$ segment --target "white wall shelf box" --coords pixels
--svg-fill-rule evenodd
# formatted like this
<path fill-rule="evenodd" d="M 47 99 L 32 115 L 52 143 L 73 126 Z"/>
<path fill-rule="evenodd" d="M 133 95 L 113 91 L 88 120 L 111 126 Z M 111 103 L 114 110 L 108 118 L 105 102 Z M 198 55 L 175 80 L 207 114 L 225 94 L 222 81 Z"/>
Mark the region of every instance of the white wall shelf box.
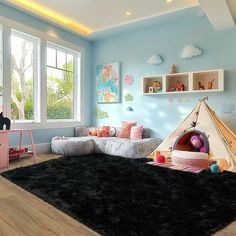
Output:
<path fill-rule="evenodd" d="M 157 76 L 143 76 L 142 79 L 141 91 L 143 95 L 152 95 L 180 93 L 186 93 L 207 92 L 211 92 L 224 91 L 224 73 L 223 69 L 217 69 L 215 70 L 211 70 L 191 72 L 169 74 Z M 154 82 L 157 81 L 161 84 L 161 89 L 155 89 Z"/>

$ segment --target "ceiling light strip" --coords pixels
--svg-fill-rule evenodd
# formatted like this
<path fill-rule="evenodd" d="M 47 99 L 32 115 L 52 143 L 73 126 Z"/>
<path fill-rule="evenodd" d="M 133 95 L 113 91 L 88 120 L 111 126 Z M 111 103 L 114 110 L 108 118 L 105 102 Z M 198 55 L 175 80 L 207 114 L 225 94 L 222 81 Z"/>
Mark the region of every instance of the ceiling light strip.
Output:
<path fill-rule="evenodd" d="M 84 34 L 88 34 L 92 32 L 92 30 L 87 27 L 72 20 L 62 15 L 34 2 L 27 0 L 7 0 L 10 2 L 20 7 L 30 11 L 43 17 L 45 17 L 55 22 L 71 29 L 74 31 L 79 32 Z"/>

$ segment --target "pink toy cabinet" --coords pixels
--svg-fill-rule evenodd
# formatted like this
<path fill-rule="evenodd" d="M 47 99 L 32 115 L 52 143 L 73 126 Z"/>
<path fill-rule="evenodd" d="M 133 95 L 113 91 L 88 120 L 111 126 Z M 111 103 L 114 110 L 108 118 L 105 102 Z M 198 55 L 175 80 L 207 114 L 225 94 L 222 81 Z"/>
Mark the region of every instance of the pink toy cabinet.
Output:
<path fill-rule="evenodd" d="M 1 131 L 0 136 L 0 169 L 5 168 L 7 168 L 9 164 L 9 159 L 8 146 L 9 148 L 8 140 L 8 136 L 7 132 Z"/>
<path fill-rule="evenodd" d="M 13 129 L 11 130 L 0 130 L 0 169 L 7 168 L 9 165 L 9 159 L 13 159 L 18 158 L 18 160 L 23 156 L 31 156 L 36 164 L 37 161 L 36 152 L 31 130 L 29 129 Z M 19 143 L 17 147 L 15 148 L 17 149 L 15 153 L 11 153 L 9 147 L 9 138 L 10 134 L 14 134 L 18 134 Z M 23 145 L 23 134 L 27 135 L 30 142 L 31 150 L 26 149 Z"/>

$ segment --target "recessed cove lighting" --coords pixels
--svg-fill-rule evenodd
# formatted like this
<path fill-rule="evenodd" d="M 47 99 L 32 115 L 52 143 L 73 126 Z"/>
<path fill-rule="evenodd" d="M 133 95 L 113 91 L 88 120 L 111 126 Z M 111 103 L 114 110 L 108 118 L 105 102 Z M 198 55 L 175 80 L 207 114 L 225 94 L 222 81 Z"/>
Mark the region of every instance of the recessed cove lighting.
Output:
<path fill-rule="evenodd" d="M 83 34 L 87 34 L 91 33 L 91 29 L 83 25 L 52 10 L 42 5 L 41 5 L 35 1 L 29 0 L 6 0 L 9 2 L 21 8 L 25 9 L 42 17 L 44 17 L 56 23 L 72 30 L 72 31 L 79 32 Z"/>
<path fill-rule="evenodd" d="M 125 16 L 131 16 L 131 12 L 129 11 L 128 10 L 125 14 L 127 15 Z"/>

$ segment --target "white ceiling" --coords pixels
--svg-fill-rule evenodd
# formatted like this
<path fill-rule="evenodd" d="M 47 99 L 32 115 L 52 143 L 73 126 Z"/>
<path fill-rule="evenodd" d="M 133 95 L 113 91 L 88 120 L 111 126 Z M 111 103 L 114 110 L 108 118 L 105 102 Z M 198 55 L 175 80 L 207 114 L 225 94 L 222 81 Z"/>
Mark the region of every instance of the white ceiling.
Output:
<path fill-rule="evenodd" d="M 63 23 L 44 15 L 36 10 L 28 9 L 19 3 L 28 1 L 35 3 L 66 18 L 82 25 L 89 29 L 88 35 L 92 35 L 107 30 L 129 25 L 133 23 L 140 23 L 165 14 L 179 11 L 188 8 L 199 6 L 199 3 L 209 20 L 217 30 L 221 27 L 216 26 L 213 24 L 218 24 L 221 19 L 221 13 L 226 25 L 229 19 L 226 17 L 233 19 L 231 15 L 232 13 L 236 17 L 236 0 L 172 0 L 172 2 L 167 2 L 167 0 L 22 0 L 6 0 L 1 2 L 3 2 L 33 15 L 44 19 L 65 28 L 66 27 Z M 128 10 L 132 14 L 129 16 L 125 15 Z M 222 9 L 222 5 L 228 9 Z M 68 30 L 77 31 L 72 28 Z M 218 6 L 215 2 L 219 2 Z M 228 8 L 227 3 L 230 9 L 230 12 Z"/>
<path fill-rule="evenodd" d="M 76 21 L 81 23 L 89 28 L 94 32 L 114 27 L 120 25 L 129 23 L 131 21 L 135 21 L 163 14 L 174 11 L 183 9 L 197 5 L 197 0 L 176 0 L 171 3 L 167 3 L 166 0 L 68 0 L 62 1 L 54 0 L 38 0 L 34 1 L 56 11 L 61 14 L 64 14 Z M 131 16 L 125 16 L 127 11 L 131 12 Z"/>

